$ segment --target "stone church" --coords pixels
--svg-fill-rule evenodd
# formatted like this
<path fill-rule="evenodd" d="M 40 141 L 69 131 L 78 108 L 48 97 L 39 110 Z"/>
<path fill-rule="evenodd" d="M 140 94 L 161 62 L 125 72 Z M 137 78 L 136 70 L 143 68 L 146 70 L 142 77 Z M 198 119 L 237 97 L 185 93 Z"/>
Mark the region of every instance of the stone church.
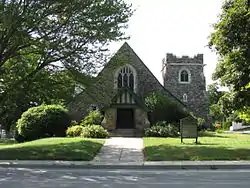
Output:
<path fill-rule="evenodd" d="M 95 79 L 92 85 L 88 87 L 85 91 L 81 92 L 69 106 L 70 111 L 73 118 L 79 121 L 86 114 L 88 110 L 95 109 L 102 110 L 104 117 L 102 124 L 106 129 L 110 131 L 118 129 L 131 129 L 142 130 L 145 128 L 150 126 L 148 119 L 148 113 L 150 109 L 148 109 L 144 102 L 146 96 L 153 92 L 160 92 L 167 96 L 169 99 L 175 101 L 179 107 L 192 112 L 198 116 L 205 117 L 208 113 L 208 100 L 206 92 L 206 87 L 203 69 L 203 55 L 199 54 L 191 58 L 186 56 L 178 57 L 168 53 L 162 63 L 162 73 L 164 82 L 163 86 L 142 61 L 130 46 L 125 42 L 118 51 L 104 67 Z"/>

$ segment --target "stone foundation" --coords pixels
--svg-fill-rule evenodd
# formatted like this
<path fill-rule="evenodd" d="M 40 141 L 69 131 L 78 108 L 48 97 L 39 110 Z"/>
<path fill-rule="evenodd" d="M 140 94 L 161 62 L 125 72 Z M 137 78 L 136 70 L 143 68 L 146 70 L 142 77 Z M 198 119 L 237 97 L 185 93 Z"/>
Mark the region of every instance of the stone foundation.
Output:
<path fill-rule="evenodd" d="M 142 131 L 146 128 L 150 127 L 150 123 L 148 119 L 147 112 L 145 110 L 141 109 L 135 109 L 134 113 L 135 123 L 136 128 L 135 126 L 135 128 L 141 131 Z"/>
<path fill-rule="evenodd" d="M 106 129 L 108 130 L 112 130 L 116 129 L 116 125 L 117 113 L 117 109 L 115 108 L 110 108 L 106 110 L 105 113 L 104 118 L 102 122 L 102 126 Z"/>

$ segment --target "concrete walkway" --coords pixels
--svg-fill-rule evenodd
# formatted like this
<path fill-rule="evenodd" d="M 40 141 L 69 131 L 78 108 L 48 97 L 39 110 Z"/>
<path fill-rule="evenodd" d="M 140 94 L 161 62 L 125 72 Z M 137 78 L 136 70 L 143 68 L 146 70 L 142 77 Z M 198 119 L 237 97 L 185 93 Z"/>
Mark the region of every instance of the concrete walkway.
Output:
<path fill-rule="evenodd" d="M 106 140 L 105 144 L 104 145 L 101 149 L 99 153 L 93 160 L 93 162 L 102 162 L 100 163 L 107 162 L 143 162 L 144 158 L 142 150 L 143 148 L 143 142 L 142 138 L 131 138 L 117 137 L 113 137 L 111 138 Z"/>

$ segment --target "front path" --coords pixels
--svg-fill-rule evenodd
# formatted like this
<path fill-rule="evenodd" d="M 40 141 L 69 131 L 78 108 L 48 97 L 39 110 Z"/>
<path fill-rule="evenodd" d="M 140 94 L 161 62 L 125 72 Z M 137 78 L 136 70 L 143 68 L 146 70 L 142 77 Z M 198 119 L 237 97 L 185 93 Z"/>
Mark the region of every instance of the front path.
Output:
<path fill-rule="evenodd" d="M 117 137 L 113 137 L 111 138 L 106 140 L 105 144 L 104 145 L 101 149 L 98 155 L 94 158 L 93 162 L 143 162 L 144 158 L 142 150 L 143 148 L 143 142 L 142 138 L 131 138 Z"/>

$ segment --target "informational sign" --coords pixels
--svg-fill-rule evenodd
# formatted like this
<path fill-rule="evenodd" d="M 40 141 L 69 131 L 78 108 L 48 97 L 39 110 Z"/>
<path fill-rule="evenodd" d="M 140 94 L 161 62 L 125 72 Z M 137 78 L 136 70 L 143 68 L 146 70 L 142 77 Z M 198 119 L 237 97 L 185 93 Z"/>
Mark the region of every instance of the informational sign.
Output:
<path fill-rule="evenodd" d="M 184 118 L 180 120 L 180 126 L 181 140 L 182 144 L 183 142 L 183 138 L 195 138 L 196 140 L 196 144 L 198 141 L 198 133 L 197 124 L 197 120 L 190 116 L 185 118 Z"/>

